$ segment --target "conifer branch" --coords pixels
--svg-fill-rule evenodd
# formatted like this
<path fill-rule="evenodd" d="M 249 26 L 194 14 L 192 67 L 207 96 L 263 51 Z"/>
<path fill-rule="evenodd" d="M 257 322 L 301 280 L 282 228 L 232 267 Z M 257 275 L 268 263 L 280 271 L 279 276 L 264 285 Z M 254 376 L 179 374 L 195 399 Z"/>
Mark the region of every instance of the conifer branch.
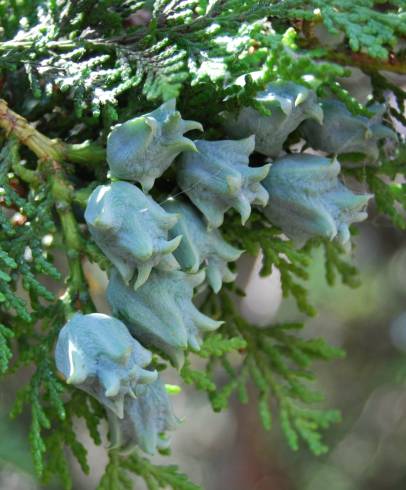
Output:
<path fill-rule="evenodd" d="M 402 75 L 406 74 L 406 60 L 402 60 L 394 55 L 389 55 L 388 60 L 375 58 L 363 53 L 339 51 L 339 50 L 325 51 L 325 58 L 335 63 L 345 66 L 352 66 L 357 67 L 365 71 L 386 71 Z"/>
<path fill-rule="evenodd" d="M 79 144 L 66 144 L 56 139 L 52 140 L 41 133 L 28 123 L 28 121 L 18 114 L 10 109 L 6 101 L 0 98 L 0 127 L 8 134 L 13 134 L 22 143 L 32 150 L 40 160 L 53 160 L 59 162 L 67 160 L 73 163 L 88 165 L 94 165 L 105 161 L 105 150 L 97 144 L 86 142 Z M 27 179 L 29 174 L 25 173 Z"/>
<path fill-rule="evenodd" d="M 51 140 L 31 126 L 24 118 L 10 109 L 5 101 L 0 99 L 0 127 L 4 129 L 7 135 L 15 137 L 32 151 L 38 158 L 39 163 L 37 172 L 24 170 L 22 175 L 27 179 L 38 181 L 41 175 L 46 175 L 50 188 L 51 196 L 60 220 L 69 263 L 70 274 L 68 280 L 69 286 L 64 300 L 68 308 L 73 304 L 76 309 L 93 310 L 87 288 L 81 262 L 81 255 L 84 249 L 84 245 L 79 228 L 71 207 L 74 199 L 74 188 L 68 181 L 60 163 L 68 153 L 75 158 L 83 160 L 88 151 L 89 145 L 66 145 L 56 140 Z M 21 167 L 17 166 L 17 171 L 22 171 Z"/>

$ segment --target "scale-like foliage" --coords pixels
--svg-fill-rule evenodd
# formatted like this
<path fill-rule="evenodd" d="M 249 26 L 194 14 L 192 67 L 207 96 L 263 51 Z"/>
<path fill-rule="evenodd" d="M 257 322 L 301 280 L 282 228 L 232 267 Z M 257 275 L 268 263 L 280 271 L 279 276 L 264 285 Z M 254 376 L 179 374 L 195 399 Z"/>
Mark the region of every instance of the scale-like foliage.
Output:
<path fill-rule="evenodd" d="M 14 334 L 12 330 L 1 324 L 0 325 L 0 373 L 2 374 L 6 372 L 8 368 L 9 362 L 12 356 L 12 352 L 9 343 L 10 339 L 14 337 Z"/>
<path fill-rule="evenodd" d="M 385 59 L 396 40 L 396 36 L 405 33 L 404 23 L 395 2 L 388 2 L 384 12 L 374 10 L 374 2 L 370 0 L 361 3 L 313 0 L 304 5 L 298 0 L 274 3 L 232 0 L 208 2 L 185 1 L 151 2 L 129 1 L 124 4 L 116 0 L 83 0 L 76 2 L 66 0 L 56 3 L 51 1 L 35 2 L 19 7 L 2 2 L 1 24 L 8 35 L 0 50 L 8 55 L 0 60 L 0 67 L 8 69 L 24 64 L 33 91 L 38 97 L 44 86 L 49 98 L 55 91 L 67 92 L 74 98 L 77 114 L 90 107 L 95 116 L 103 112 L 108 121 L 117 117 L 115 107 L 121 96 L 135 89 L 150 100 L 166 100 L 178 96 L 185 82 L 190 78 L 198 84 L 207 77 L 214 81 L 228 78 L 229 88 L 233 87 L 232 81 L 262 64 L 267 67 L 265 79 L 280 77 L 299 82 L 301 76 L 311 73 L 322 82 L 331 81 L 340 73 L 340 68 L 329 63 L 318 65 L 313 61 L 324 54 L 318 49 L 293 56 L 291 50 L 295 45 L 293 32 L 277 33 L 262 19 L 275 16 L 283 21 L 300 20 L 311 23 L 323 23 L 331 33 L 345 33 L 353 51 L 365 50 L 372 56 Z M 23 15 L 26 22 L 24 36 L 12 38 L 18 25 L 15 19 Z M 227 39 L 219 35 L 222 30 L 235 39 L 234 51 L 230 53 Z M 335 53 L 339 62 L 346 53 Z M 235 85 L 230 94 L 237 95 Z"/>
<path fill-rule="evenodd" d="M 348 173 L 356 177 L 361 182 L 368 185 L 368 187 L 375 197 L 375 202 L 378 210 L 389 218 L 395 226 L 402 230 L 406 229 L 406 220 L 405 216 L 406 208 L 406 186 L 403 182 L 406 168 L 405 163 L 405 145 L 403 144 L 399 150 L 397 158 L 384 162 L 379 168 L 368 168 L 348 170 Z"/>
<path fill-rule="evenodd" d="M 249 403 L 248 385 L 253 384 L 257 391 L 258 412 L 265 430 L 271 430 L 273 417 L 270 404 L 272 399 L 276 400 L 282 429 L 291 448 L 297 451 L 301 438 L 314 454 L 322 454 L 328 449 L 322 441 L 320 431 L 339 421 L 341 415 L 335 410 L 325 410 L 309 408 L 310 405 L 323 399 L 322 395 L 308 385 L 315 378 L 309 368 L 314 360 L 329 360 L 344 356 L 342 351 L 327 344 L 324 340 L 319 338 L 306 340 L 297 335 L 297 331 L 303 328 L 303 324 L 291 324 L 271 325 L 265 329 L 251 325 L 236 314 L 229 294 L 224 290 L 218 297 L 213 295 L 206 301 L 206 309 L 213 314 L 227 314 L 228 322 L 219 333 L 208 335 L 199 355 L 208 360 L 206 371 L 192 371 L 188 365 L 180 372 L 186 382 L 195 384 L 198 389 L 207 391 L 214 410 L 219 411 L 227 408 L 231 396 L 236 393 L 241 403 Z M 228 380 L 218 389 L 212 381 L 218 367 L 222 370 Z M 237 363 L 227 354 L 238 351 L 239 359 Z"/>
<path fill-rule="evenodd" d="M 229 224 L 227 232 L 231 242 L 236 244 L 252 256 L 256 256 L 261 250 L 263 254 L 263 263 L 261 273 L 262 276 L 267 276 L 271 274 L 273 267 L 277 267 L 281 274 L 281 281 L 283 293 L 285 297 L 291 294 L 295 299 L 300 310 L 312 317 L 316 312 L 314 308 L 308 301 L 308 292 L 303 283 L 308 277 L 307 268 L 310 262 L 309 254 L 296 248 L 291 242 L 284 239 L 279 229 L 265 224 L 260 214 L 256 213 L 251 219 L 249 224 L 242 234 L 234 218 Z"/>
<path fill-rule="evenodd" d="M 129 475 L 135 474 L 144 480 L 148 490 L 170 489 L 177 490 L 201 490 L 200 487 L 190 482 L 186 476 L 180 472 L 177 467 L 173 465 L 163 466 L 152 464 L 149 460 L 134 453 L 129 457 L 124 459 L 112 451 L 106 470 L 97 488 L 97 490 L 131 490 L 133 487 L 133 481 Z"/>
<path fill-rule="evenodd" d="M 40 190 L 33 188 L 29 190 L 22 185 L 17 177 L 20 172 L 24 173 L 28 170 L 21 166 L 17 142 L 11 139 L 3 148 L 0 154 L 0 261 L 2 266 L 0 272 L 0 309 L 7 311 L 12 310 L 23 320 L 30 321 L 31 317 L 28 306 L 16 292 L 17 283 L 20 278 L 23 288 L 29 293 L 32 307 L 36 305 L 41 298 L 51 302 L 54 298 L 54 294 L 39 281 L 37 275 L 45 274 L 55 279 L 59 279 L 60 275 L 58 271 L 48 259 L 44 246 L 44 238 L 50 235 L 56 230 L 50 212 L 51 203 L 47 195 L 47 187 Z"/>
<path fill-rule="evenodd" d="M 387 2 L 387 9 L 383 11 L 373 10 L 377 2 L 373 0 L 368 0 L 356 3 L 349 0 L 312 0 L 305 4 L 296 0 L 290 0 L 277 7 L 281 14 L 290 18 L 302 18 L 308 21 L 322 22 L 333 35 L 341 32 L 345 34 L 351 47 L 354 51 L 366 50 L 372 56 L 380 58 L 387 58 L 389 49 L 396 45 L 397 35 L 405 34 L 405 27 L 398 9 L 400 4 L 395 0 Z"/>

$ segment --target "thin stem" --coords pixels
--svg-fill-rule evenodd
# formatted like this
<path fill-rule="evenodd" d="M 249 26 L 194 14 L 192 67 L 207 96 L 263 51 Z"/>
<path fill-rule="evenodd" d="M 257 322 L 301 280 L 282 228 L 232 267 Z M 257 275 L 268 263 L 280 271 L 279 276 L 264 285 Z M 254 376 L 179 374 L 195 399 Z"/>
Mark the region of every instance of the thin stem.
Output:
<path fill-rule="evenodd" d="M 69 276 L 68 281 L 69 287 L 63 300 L 69 309 L 72 304 L 75 309 L 90 311 L 94 310 L 87 288 L 86 281 L 83 271 L 81 260 L 81 254 L 85 248 L 85 243 L 81 236 L 79 227 L 72 210 L 72 205 L 74 193 L 74 189 L 66 179 L 65 175 L 62 168 L 58 162 L 54 161 L 44 161 L 43 164 L 49 172 L 49 179 L 51 193 L 60 221 L 69 264 Z"/>
<path fill-rule="evenodd" d="M 84 208 L 86 207 L 88 200 L 91 194 L 95 187 L 93 184 L 89 186 L 81 189 L 75 192 L 73 196 L 73 201 L 81 207 Z"/>
<path fill-rule="evenodd" d="M 22 165 L 20 161 L 14 161 L 11 167 L 15 175 L 16 175 L 23 181 L 30 185 L 31 187 L 36 188 L 41 184 L 41 179 L 36 171 L 28 169 L 23 165 Z"/>
<path fill-rule="evenodd" d="M 89 311 L 93 311 L 93 306 L 88 291 L 81 261 L 81 254 L 85 247 L 85 243 L 81 236 L 79 227 L 72 210 L 72 206 L 74 189 L 66 179 L 62 168 L 57 161 L 48 161 L 41 162 L 49 176 L 48 178 L 51 194 L 61 223 L 62 233 L 63 237 L 69 264 L 68 290 L 63 298 L 68 310 L 73 306 L 74 308 Z"/>
<path fill-rule="evenodd" d="M 76 163 L 84 165 L 92 165 L 103 164 L 106 159 L 106 152 L 104 148 L 94 143 L 86 141 L 80 144 L 61 144 L 63 148 L 64 155 L 64 159 L 65 159 L 73 163 Z"/>
<path fill-rule="evenodd" d="M 12 136 L 9 141 L 10 141 L 11 145 L 9 146 L 11 158 L 11 168 L 15 174 L 23 181 L 27 183 L 34 188 L 38 187 L 41 183 L 41 179 L 37 172 L 29 169 L 24 166 L 21 162 L 19 151 L 20 141 L 14 136 Z"/>

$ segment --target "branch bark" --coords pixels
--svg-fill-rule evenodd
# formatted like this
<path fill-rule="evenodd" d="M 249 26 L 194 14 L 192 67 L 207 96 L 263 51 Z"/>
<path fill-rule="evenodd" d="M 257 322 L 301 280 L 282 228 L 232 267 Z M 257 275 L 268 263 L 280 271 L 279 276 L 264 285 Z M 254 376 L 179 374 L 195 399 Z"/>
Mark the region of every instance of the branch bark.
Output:
<path fill-rule="evenodd" d="M 99 145 L 87 141 L 80 144 L 66 144 L 56 139 L 50 139 L 38 131 L 27 122 L 23 117 L 11 110 L 5 100 L 0 99 L 0 128 L 3 128 L 7 134 L 13 133 L 20 141 L 34 152 L 40 160 L 52 159 L 61 162 L 65 160 L 75 163 L 93 166 L 105 162 L 106 154 L 105 149 Z"/>
<path fill-rule="evenodd" d="M 399 60 L 396 56 L 389 56 L 388 60 L 377 59 L 362 53 L 338 51 L 328 51 L 326 54 L 325 59 L 341 65 L 350 66 L 354 66 L 367 71 L 387 71 L 399 74 L 406 74 L 406 61 Z"/>

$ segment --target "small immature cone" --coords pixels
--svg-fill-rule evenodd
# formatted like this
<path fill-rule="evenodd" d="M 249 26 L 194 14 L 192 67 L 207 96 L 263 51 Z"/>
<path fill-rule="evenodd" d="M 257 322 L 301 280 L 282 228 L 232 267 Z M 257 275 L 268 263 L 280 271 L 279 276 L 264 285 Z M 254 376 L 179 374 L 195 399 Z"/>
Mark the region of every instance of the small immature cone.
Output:
<path fill-rule="evenodd" d="M 350 247 L 350 234 L 349 227 L 351 223 L 361 222 L 367 218 L 366 206 L 371 196 L 367 194 L 359 195 L 355 194 L 339 181 L 340 164 L 336 159 L 332 160 L 323 157 L 307 154 L 295 154 L 278 159 L 272 166 L 269 174 L 264 183 L 270 195 L 269 203 L 263 212 L 272 223 L 281 228 L 287 236 L 301 245 L 313 237 L 322 237 L 331 240 L 336 239 L 345 247 Z"/>
<path fill-rule="evenodd" d="M 368 163 L 372 164 L 376 163 L 379 157 L 379 145 L 381 141 L 388 139 L 396 143 L 397 137 L 394 131 L 382 124 L 382 117 L 385 109 L 383 105 L 377 108 L 376 114 L 371 118 L 352 114 L 342 102 L 335 100 L 323 100 L 322 105 L 324 116 L 323 124 L 310 120 L 306 121 L 303 125 L 301 129 L 303 135 L 307 141 L 314 149 L 324 151 L 331 154 L 361 153 L 365 155 L 366 159 L 363 163 Z"/>
<path fill-rule="evenodd" d="M 152 271 L 148 281 L 135 291 L 124 283 L 117 271 L 113 269 L 107 291 L 107 298 L 115 315 L 125 321 L 133 335 L 146 345 L 155 347 L 167 355 L 176 367 L 182 367 L 184 360 L 184 351 L 188 348 L 198 351 L 202 342 L 201 335 L 205 332 L 215 330 L 220 327 L 223 322 L 215 321 L 200 312 L 192 303 L 193 289 L 202 283 L 205 277 L 204 271 L 194 274 L 189 274 L 179 271 L 164 272 L 160 271 Z"/>
<path fill-rule="evenodd" d="M 151 353 L 139 344 L 130 334 L 126 326 L 120 321 L 107 315 L 97 313 L 84 315 L 77 312 L 61 330 L 57 341 L 55 353 L 56 365 L 68 384 L 72 384 L 93 396 L 120 419 L 124 416 L 124 406 L 126 398 L 134 398 L 139 385 L 151 383 L 157 379 L 157 372 L 144 369 L 151 363 L 152 357 Z"/>
<path fill-rule="evenodd" d="M 169 440 L 164 433 L 167 431 L 175 430 L 179 423 L 173 412 L 168 395 L 162 382 L 159 379 L 148 386 L 139 387 L 136 399 L 127 399 L 125 403 L 124 412 L 124 417 L 120 419 L 113 412 L 108 411 L 109 424 L 110 428 L 111 448 L 115 448 L 119 449 L 121 453 L 128 454 L 134 451 L 136 447 L 139 447 L 148 454 L 153 455 L 159 450 L 167 449 L 169 445 Z"/>
<path fill-rule="evenodd" d="M 288 136 L 306 119 L 314 120 L 321 123 L 323 119 L 323 111 L 318 103 L 316 94 L 310 89 L 292 82 L 279 81 L 269 84 L 265 91 L 259 93 L 256 97 L 256 101 L 272 113 L 265 115 L 252 107 L 243 107 L 238 114 L 225 113 L 225 131 L 232 137 L 244 137 L 255 134 L 255 150 L 265 155 L 275 157 L 279 155 Z"/>
<path fill-rule="evenodd" d="M 260 182 L 267 176 L 270 165 L 265 165 L 261 167 L 249 167 L 249 155 L 253 152 L 255 144 L 254 135 L 244 139 L 238 140 L 206 141 L 202 140 L 194 141 L 199 152 L 195 153 L 188 152 L 183 153 L 177 165 L 177 181 L 182 190 L 205 217 L 210 227 L 217 228 L 223 224 L 225 211 L 234 208 L 241 216 L 242 225 L 246 223 L 251 213 L 251 204 L 265 206 L 268 200 L 268 193 Z"/>
<path fill-rule="evenodd" d="M 152 268 L 156 267 L 163 270 L 172 270 L 180 267 L 172 254 L 181 241 L 181 236 L 175 236 L 168 240 L 168 231 L 177 223 L 177 216 L 166 212 L 149 196 L 145 194 L 134 185 L 126 182 L 114 182 L 109 185 L 99 186 L 95 189 L 89 199 L 85 213 L 85 217 L 90 233 L 97 244 L 117 269 L 127 285 L 136 275 L 135 289 L 141 286 L 148 278 Z"/>
<path fill-rule="evenodd" d="M 182 120 L 180 111 L 176 111 L 176 99 L 171 99 L 152 112 L 137 117 L 114 127 L 107 140 L 107 160 L 111 174 L 114 178 L 139 182 L 146 193 L 153 187 L 155 179 L 161 176 L 179 154 L 184 151 L 197 151 L 193 141 L 182 135 L 191 130 L 203 130 L 202 125 L 195 121 Z"/>
<path fill-rule="evenodd" d="M 184 271 L 194 273 L 198 272 L 200 266 L 205 267 L 207 279 L 214 292 L 218 293 L 222 286 L 222 282 L 233 282 L 236 276 L 228 267 L 228 262 L 234 262 L 239 258 L 242 252 L 229 244 L 224 240 L 219 230 L 215 229 L 208 230 L 198 211 L 194 207 L 179 199 L 175 200 L 171 199 L 162 205 L 168 212 L 177 214 L 179 218 L 177 223 L 169 232 L 170 237 L 178 235 L 182 235 L 182 240 L 179 246 L 174 253 L 175 257 Z"/>

